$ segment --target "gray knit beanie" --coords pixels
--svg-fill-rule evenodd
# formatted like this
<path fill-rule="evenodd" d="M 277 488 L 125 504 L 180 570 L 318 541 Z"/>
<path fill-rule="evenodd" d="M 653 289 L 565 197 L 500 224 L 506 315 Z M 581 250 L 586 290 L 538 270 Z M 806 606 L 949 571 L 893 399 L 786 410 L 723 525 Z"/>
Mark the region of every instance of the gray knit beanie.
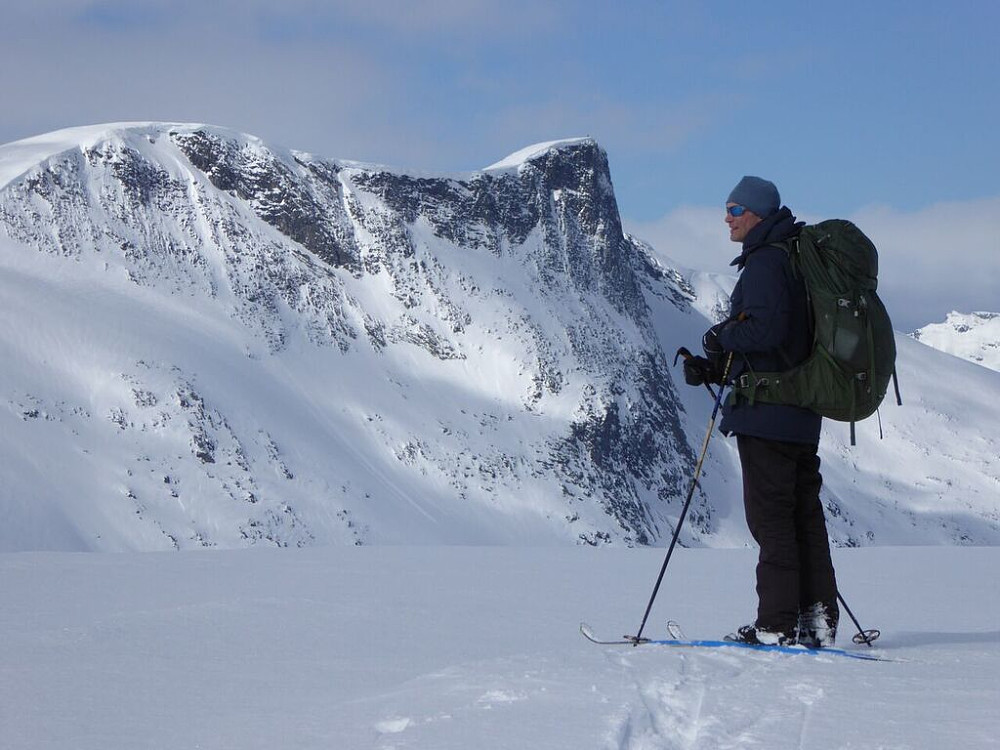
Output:
<path fill-rule="evenodd" d="M 781 204 L 778 190 L 772 182 L 755 176 L 744 176 L 728 196 L 727 203 L 733 203 L 743 206 L 761 218 L 765 218 L 779 209 Z"/>

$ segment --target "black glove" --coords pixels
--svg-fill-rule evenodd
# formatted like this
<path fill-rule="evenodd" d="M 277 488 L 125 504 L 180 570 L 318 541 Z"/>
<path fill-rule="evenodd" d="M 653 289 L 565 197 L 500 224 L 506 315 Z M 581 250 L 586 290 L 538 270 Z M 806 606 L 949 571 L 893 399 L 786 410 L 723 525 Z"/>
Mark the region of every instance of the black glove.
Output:
<path fill-rule="evenodd" d="M 735 321 L 728 320 L 711 327 L 704 333 L 702 341 L 703 349 L 708 359 L 718 367 L 721 363 L 726 352 L 719 339 L 719 333 L 725 328 L 735 323 Z"/>
<path fill-rule="evenodd" d="M 684 360 L 683 367 L 685 381 L 688 385 L 697 386 L 705 384 L 721 384 L 721 372 L 718 366 L 713 362 L 705 357 L 697 356 L 690 356 Z"/>

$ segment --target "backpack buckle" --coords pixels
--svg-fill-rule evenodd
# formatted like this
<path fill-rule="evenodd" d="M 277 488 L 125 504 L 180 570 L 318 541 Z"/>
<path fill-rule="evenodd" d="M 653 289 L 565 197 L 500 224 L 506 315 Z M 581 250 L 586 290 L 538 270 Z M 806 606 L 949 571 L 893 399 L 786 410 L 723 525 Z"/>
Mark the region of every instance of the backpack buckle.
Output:
<path fill-rule="evenodd" d="M 766 387 L 769 383 L 769 378 L 756 378 L 750 373 L 744 373 L 739 376 L 738 381 L 739 386 L 741 389 L 754 390 L 759 387 Z"/>

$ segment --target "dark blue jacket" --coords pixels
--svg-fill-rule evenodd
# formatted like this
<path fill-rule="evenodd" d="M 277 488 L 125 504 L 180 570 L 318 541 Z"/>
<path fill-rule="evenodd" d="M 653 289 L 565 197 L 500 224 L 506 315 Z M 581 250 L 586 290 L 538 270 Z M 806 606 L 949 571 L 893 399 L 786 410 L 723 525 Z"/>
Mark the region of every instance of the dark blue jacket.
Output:
<path fill-rule="evenodd" d="M 731 297 L 731 319 L 745 313 L 746 320 L 726 326 L 718 337 L 724 350 L 735 352 L 731 377 L 736 378 L 749 367 L 758 372 L 784 371 L 805 360 L 811 350 L 812 336 L 805 285 L 801 278 L 794 275 L 786 249 L 769 245 L 798 235 L 801 226 L 786 206 L 753 227 L 744 241 L 742 254 L 732 262 L 741 271 Z M 752 406 L 742 399 L 734 401 L 731 395 L 724 406 L 720 429 L 726 434 L 736 434 L 797 443 L 819 444 L 821 417 L 812 411 L 791 405 L 756 403 Z"/>

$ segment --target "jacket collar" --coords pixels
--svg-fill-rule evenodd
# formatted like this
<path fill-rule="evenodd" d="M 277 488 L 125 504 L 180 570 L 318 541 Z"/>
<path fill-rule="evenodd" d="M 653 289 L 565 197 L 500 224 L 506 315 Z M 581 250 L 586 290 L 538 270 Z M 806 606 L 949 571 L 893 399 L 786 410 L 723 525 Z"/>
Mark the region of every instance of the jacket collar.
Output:
<path fill-rule="evenodd" d="M 776 212 L 768 216 L 750 230 L 743 243 L 743 251 L 729 264 L 742 270 L 752 252 L 761 247 L 780 242 L 798 235 L 805 222 L 796 222 L 795 217 L 788 208 L 783 206 Z"/>

